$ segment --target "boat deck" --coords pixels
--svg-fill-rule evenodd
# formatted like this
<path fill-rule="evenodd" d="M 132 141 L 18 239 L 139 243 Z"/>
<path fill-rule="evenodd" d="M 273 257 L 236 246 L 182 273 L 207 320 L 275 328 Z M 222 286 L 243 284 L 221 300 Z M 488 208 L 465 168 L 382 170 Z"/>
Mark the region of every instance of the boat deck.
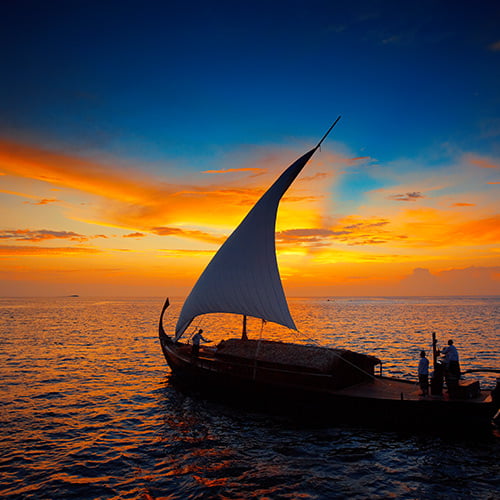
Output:
<path fill-rule="evenodd" d="M 440 402 L 466 401 L 469 403 L 490 403 L 492 399 L 490 392 L 481 391 L 477 397 L 463 398 L 451 397 L 444 387 L 442 395 L 437 395 L 421 396 L 421 390 L 417 381 L 413 382 L 399 379 L 394 379 L 389 377 L 375 376 L 372 380 L 366 381 L 340 389 L 332 389 L 325 391 L 332 395 L 356 398 L 362 398 L 383 400 L 430 401 Z M 212 363 L 218 359 L 215 353 L 215 349 L 210 347 L 202 347 L 199 352 L 198 360 L 202 365 L 205 362 Z M 190 358 L 191 347 L 187 346 L 184 349 L 185 354 Z M 460 385 L 465 386 L 471 382 L 461 380 Z"/>
<path fill-rule="evenodd" d="M 444 388 L 442 395 L 438 395 L 420 396 L 421 390 L 417 382 L 405 381 L 398 380 L 385 377 L 375 377 L 375 379 L 369 382 L 365 382 L 345 388 L 334 390 L 335 394 L 353 397 L 371 398 L 380 399 L 398 399 L 412 401 L 464 401 L 464 399 L 452 398 Z M 476 403 L 491 402 L 491 394 L 482 391 L 478 397 L 466 400 L 471 403 Z"/>

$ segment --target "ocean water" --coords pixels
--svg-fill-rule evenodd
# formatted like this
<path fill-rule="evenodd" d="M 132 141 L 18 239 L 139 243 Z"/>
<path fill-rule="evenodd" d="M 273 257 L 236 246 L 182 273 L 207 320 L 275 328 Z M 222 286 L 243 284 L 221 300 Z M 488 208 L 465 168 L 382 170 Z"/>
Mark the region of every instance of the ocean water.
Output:
<path fill-rule="evenodd" d="M 500 435 L 494 431 L 478 435 L 457 435 L 405 431 L 348 425 L 315 427 L 279 416 L 243 410 L 183 392 L 173 385 L 157 339 L 157 322 L 163 298 L 0 298 L 0 498 L 27 499 L 247 499 L 320 499 L 367 498 L 500 499 Z M 500 368 L 500 299 L 492 297 L 474 298 L 320 298 L 290 299 L 290 308 L 301 333 L 295 333 L 255 320 L 250 322 L 248 335 L 347 348 L 375 355 L 384 361 L 384 373 L 415 380 L 420 349 L 430 350 L 432 332 L 436 332 L 440 346 L 452 337 L 460 352 L 462 369 Z M 192 326 L 204 328 L 205 335 L 215 342 L 233 332 L 239 335 L 239 318 L 209 315 Z M 182 301 L 173 299 L 164 321 L 166 331 L 172 330 Z M 478 373 L 469 376 L 480 380 L 483 387 L 494 387 L 495 375 Z"/>

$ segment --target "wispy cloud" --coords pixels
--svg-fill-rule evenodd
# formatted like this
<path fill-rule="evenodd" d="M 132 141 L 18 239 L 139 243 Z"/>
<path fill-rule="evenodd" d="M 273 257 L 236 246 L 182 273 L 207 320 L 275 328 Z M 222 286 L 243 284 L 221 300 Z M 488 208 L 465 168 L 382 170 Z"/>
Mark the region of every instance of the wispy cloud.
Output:
<path fill-rule="evenodd" d="M 37 242 L 56 239 L 68 239 L 66 240 L 81 242 L 88 241 L 89 237 L 70 231 L 37 230 L 21 229 L 15 230 L 0 230 L 0 239 L 9 239 L 19 241 L 26 241 Z"/>
<path fill-rule="evenodd" d="M 325 151 L 312 162 L 284 198 L 279 211 L 277 242 L 280 250 L 291 252 L 295 249 L 316 255 L 329 249 L 382 245 L 386 256 L 394 255 L 394 247 L 404 248 L 405 252 L 422 252 L 426 248 L 441 248 L 489 244 L 500 241 L 495 221 L 489 214 L 494 202 L 484 199 L 484 192 L 470 190 L 471 185 L 483 186 L 495 173 L 498 164 L 497 160 L 472 154 L 461 156 L 456 163 L 441 171 L 433 170 L 432 175 L 421 176 L 424 163 L 401 169 L 401 162 L 384 165 L 367 156 L 335 155 Z M 63 188 L 65 201 L 76 195 L 75 201 L 60 204 L 66 218 L 107 227 L 127 229 L 122 237 L 144 240 L 152 235 L 203 242 L 212 247 L 220 244 L 284 168 L 283 155 L 268 149 L 242 157 L 243 169 L 222 168 L 211 172 L 242 175 L 220 175 L 214 183 L 213 177 L 195 174 L 185 183 L 130 169 L 124 171 L 119 163 L 90 161 L 12 144 L 0 143 L 0 161 L 4 170 L 10 173 L 9 177 L 18 179 L 9 193 L 27 197 L 37 203 L 53 200 L 48 196 L 35 196 L 28 193 L 20 177 L 42 180 L 44 188 Z M 361 195 L 358 206 L 351 213 L 339 214 L 330 198 L 329 189 L 343 173 L 365 167 L 369 162 L 371 175 L 381 181 L 384 187 Z M 1 231 L 0 236 L 5 240 L 36 243 L 59 239 L 80 243 L 105 235 L 88 236 L 79 232 L 31 229 Z M 295 151 L 284 155 L 295 159 Z M 329 215 L 336 213 L 338 218 L 329 220 Z M 260 168 L 250 167 L 252 162 L 258 164 Z M 421 191 L 413 191 L 417 184 Z"/>
<path fill-rule="evenodd" d="M 388 197 L 391 199 L 397 201 L 413 201 L 413 202 L 420 198 L 424 198 L 424 196 L 419 192 L 407 192 L 409 193 L 401 194 L 396 194 Z"/>
<path fill-rule="evenodd" d="M 330 228 L 308 228 L 292 229 L 280 231 L 276 234 L 277 243 L 283 247 L 284 245 L 293 246 L 299 245 L 312 248 L 319 247 L 323 247 L 338 244 L 345 244 L 350 246 L 359 245 L 371 245 L 384 243 L 391 241 L 404 239 L 407 237 L 395 233 L 387 228 L 391 221 L 374 219 L 362 220 L 351 218 L 346 218 Z"/>
<path fill-rule="evenodd" d="M 30 246 L 0 245 L 0 255 L 7 256 L 50 255 L 69 255 L 92 254 L 102 253 L 100 249 L 88 247 L 52 247 Z"/>
<path fill-rule="evenodd" d="M 347 217 L 330 226 L 317 228 L 312 227 L 279 231 L 276 236 L 277 243 L 281 249 L 294 247 L 312 250 L 328 247 L 339 248 L 345 245 L 349 246 L 386 245 L 386 248 L 397 248 L 414 249 L 419 253 L 427 249 L 452 247 L 454 253 L 460 247 L 488 245 L 500 242 L 500 216 L 480 217 L 468 211 L 469 220 L 458 220 L 455 212 L 445 212 L 426 208 L 417 210 L 408 210 L 391 220 L 384 218 L 369 218 L 365 219 L 353 216 Z M 474 204 L 457 204 L 457 206 L 469 206 Z M 396 260 L 402 260 L 401 255 Z"/>
<path fill-rule="evenodd" d="M 16 191 L 1 189 L 0 193 L 2 193 L 29 199 L 38 200 L 34 202 L 24 202 L 24 203 L 36 205 L 42 205 L 50 203 L 59 202 L 60 200 L 53 198 L 44 198 L 40 199 L 40 197 L 25 193 Z"/>
<path fill-rule="evenodd" d="M 266 169 L 256 168 L 229 168 L 231 169 L 213 170 L 206 170 L 201 173 L 218 174 L 236 173 L 241 172 L 252 172 L 255 174 L 252 176 L 257 176 L 266 173 Z"/>
<path fill-rule="evenodd" d="M 496 215 L 491 217 L 473 220 L 473 221 L 462 222 L 449 228 L 446 232 L 449 239 L 457 244 L 467 244 L 471 245 L 482 244 L 494 244 L 500 242 L 500 215 Z"/>
<path fill-rule="evenodd" d="M 117 161 L 114 165 L 108 160 L 101 163 L 67 155 L 55 153 L 16 143 L 0 141 L 0 163 L 12 178 L 36 179 L 57 188 L 69 188 L 72 193 L 79 193 L 80 200 L 91 197 L 91 201 L 76 203 L 65 202 L 63 209 L 66 217 L 83 222 L 138 230 L 136 232 L 149 232 L 151 227 L 177 227 L 189 237 L 216 241 L 217 237 L 185 232 L 180 226 L 191 224 L 199 226 L 232 228 L 237 224 L 284 167 L 282 155 L 274 157 L 267 150 L 253 160 L 263 167 L 257 168 L 243 165 L 242 169 L 220 169 L 219 172 L 249 172 L 257 175 L 243 177 L 225 176 L 217 184 L 207 185 L 207 177 L 191 176 L 191 184 L 158 178 L 139 169 L 125 168 Z M 283 200 L 282 213 L 286 213 L 291 204 L 298 202 L 314 202 L 319 199 L 316 195 L 318 185 L 313 189 L 303 183 L 299 187 L 295 186 L 288 197 Z M 47 203 L 52 199 L 13 190 L 8 193 Z M 284 156 L 293 158 L 294 152 Z"/>
<path fill-rule="evenodd" d="M 309 176 L 301 176 L 298 180 L 298 182 L 303 182 L 320 181 L 324 181 L 324 180 L 332 177 L 333 175 L 332 173 L 318 172 L 313 175 Z"/>
<path fill-rule="evenodd" d="M 482 168 L 489 169 L 500 169 L 500 165 L 497 160 L 485 157 L 475 155 L 469 154 L 464 157 L 469 163 Z"/>
<path fill-rule="evenodd" d="M 336 235 L 336 232 L 330 229 L 314 228 L 305 228 L 301 229 L 292 229 L 280 231 L 276 234 L 277 243 L 298 244 L 296 243 L 319 244 L 325 244 L 325 241 L 329 240 Z"/>
<path fill-rule="evenodd" d="M 447 213 L 437 210 L 427 208 L 418 210 L 408 210 L 397 221 L 393 221 L 394 226 L 403 234 L 408 235 L 408 239 L 404 242 L 404 246 L 423 249 L 427 248 L 435 251 L 439 248 L 452 247 L 452 254 L 460 247 L 478 247 L 482 245 L 494 244 L 500 242 L 500 216 L 481 217 L 476 214 L 467 212 L 469 219 L 463 220 L 457 217 L 455 211 Z"/>
<path fill-rule="evenodd" d="M 351 158 L 347 161 L 352 164 L 362 162 L 370 162 L 375 160 L 369 156 L 359 156 L 361 157 L 357 157 Z"/>
<path fill-rule="evenodd" d="M 138 232 L 127 234 L 122 236 L 125 238 L 141 238 L 146 236 L 144 233 Z"/>
<path fill-rule="evenodd" d="M 219 244 L 223 242 L 225 238 L 224 236 L 215 235 L 204 232 L 197 230 L 192 230 L 173 227 L 155 227 L 151 228 L 151 232 L 157 235 L 162 236 L 175 236 L 192 239 L 198 240 L 210 243 L 214 243 Z"/>
<path fill-rule="evenodd" d="M 58 202 L 61 200 L 55 199 L 56 198 L 50 199 L 45 198 L 36 202 L 32 202 L 26 201 L 23 203 L 34 205 L 45 205 L 51 203 Z"/>
<path fill-rule="evenodd" d="M 169 256 L 178 257 L 185 257 L 210 256 L 214 254 L 215 250 L 191 249 L 162 249 L 161 252 Z"/>

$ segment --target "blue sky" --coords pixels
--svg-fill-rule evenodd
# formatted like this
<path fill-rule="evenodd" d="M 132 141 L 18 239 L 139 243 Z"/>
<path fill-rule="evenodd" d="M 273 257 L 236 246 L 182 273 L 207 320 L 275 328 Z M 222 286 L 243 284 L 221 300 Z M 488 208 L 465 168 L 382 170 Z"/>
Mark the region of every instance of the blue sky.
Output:
<path fill-rule="evenodd" d="M 498 2 L 404 1 L 359 2 L 277 1 L 266 2 L 54 1 L 17 1 L 3 4 L 2 27 L 1 132 L 14 137 L 26 136 L 56 147 L 104 151 L 120 155 L 154 159 L 212 155 L 214 149 L 244 143 L 280 143 L 295 137 L 317 138 L 338 114 L 343 114 L 342 140 L 355 151 L 368 150 L 373 158 L 409 156 L 450 141 L 466 149 L 473 147 L 490 154 L 499 152 L 497 140 L 490 135 L 499 128 L 500 49 L 494 45 L 499 39 L 500 7 Z"/>
<path fill-rule="evenodd" d="M 28 156 L 58 155 L 57 164 L 67 162 L 69 172 L 72 159 L 94 162 L 103 177 L 117 178 L 117 170 L 134 179 L 153 178 L 158 185 L 176 183 L 187 191 L 218 182 L 203 180 L 202 171 L 250 167 L 252 159 L 283 153 L 284 166 L 317 142 L 339 114 L 343 118 L 323 146 L 325 162 L 329 153 L 344 158 L 337 164 L 321 165 L 324 176 L 336 175 L 321 187 L 323 199 L 329 198 L 316 222 L 323 230 L 334 218 L 393 217 L 403 224 L 402 206 L 433 210 L 447 206 L 470 207 L 464 221 L 477 209 L 477 220 L 491 222 L 476 225 L 489 228 L 497 209 L 500 154 L 500 5 L 499 1 L 357 1 L 218 1 L 10 0 L 2 3 L 0 15 L 0 141 L 17 151 L 15 162 L 9 151 L 0 165 L 3 213 L 16 214 L 16 195 L 25 200 L 40 197 L 47 206 L 46 222 L 37 229 L 82 232 L 82 226 L 72 226 L 77 208 L 67 220 L 63 216 L 69 205 L 77 207 L 76 201 L 53 199 L 48 191 L 31 189 L 20 181 L 31 176 L 17 166 L 27 159 L 18 152 L 25 148 Z M 28 227 L 29 216 L 8 219 L 4 231 Z M 192 215 L 179 216 L 175 227 L 202 227 Z M 103 213 L 79 218 L 112 226 Z M 488 264 L 491 268 L 496 254 L 488 232 Z M 76 192 L 81 188 L 70 175 L 63 186 Z M 420 266 L 443 271 L 443 264 L 419 262 Z M 32 176 L 43 183 L 47 171 Z M 104 196 L 95 185 L 87 192 Z M 146 230 L 130 223 L 130 232 Z M 81 194 L 80 206 L 92 204 Z M 39 211 L 30 220 L 44 220 Z M 454 266 L 468 265 L 463 259 Z"/>

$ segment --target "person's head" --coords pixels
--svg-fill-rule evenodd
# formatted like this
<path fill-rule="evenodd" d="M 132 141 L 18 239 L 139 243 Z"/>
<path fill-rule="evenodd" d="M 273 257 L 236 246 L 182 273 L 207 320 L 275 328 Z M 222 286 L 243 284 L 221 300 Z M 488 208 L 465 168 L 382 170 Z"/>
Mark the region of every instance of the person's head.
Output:
<path fill-rule="evenodd" d="M 199 329 L 198 333 L 201 334 L 203 333 L 203 330 L 201 329 Z"/>
<path fill-rule="evenodd" d="M 448 340 L 448 345 L 453 345 L 453 340 L 449 339 L 451 340 Z"/>
<path fill-rule="evenodd" d="M 424 358 L 426 355 L 425 351 L 423 349 L 420 353 L 420 357 Z"/>

